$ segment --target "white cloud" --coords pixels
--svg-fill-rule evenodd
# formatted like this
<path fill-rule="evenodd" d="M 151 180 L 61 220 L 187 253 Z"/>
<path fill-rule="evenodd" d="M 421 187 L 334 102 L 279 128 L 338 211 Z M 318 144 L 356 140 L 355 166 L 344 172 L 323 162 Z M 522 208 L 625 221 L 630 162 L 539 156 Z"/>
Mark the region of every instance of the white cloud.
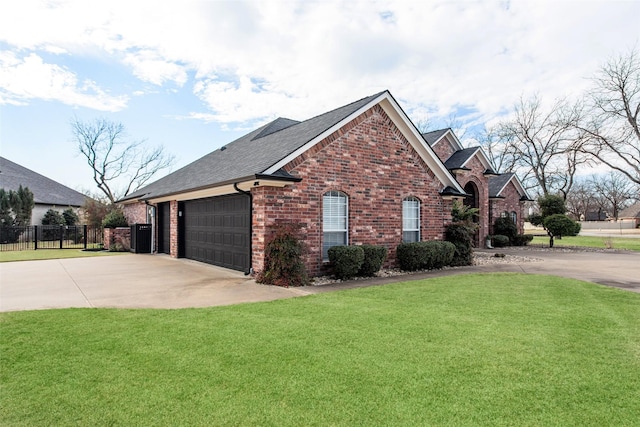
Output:
<path fill-rule="evenodd" d="M 45 51 L 91 58 L 107 56 L 123 63 L 137 79 L 159 86 L 170 84 L 192 91 L 208 109 L 192 116 L 212 118 L 219 123 L 237 123 L 279 116 L 303 119 L 384 89 L 389 88 L 409 114 L 449 117 L 463 105 L 473 121 L 486 121 L 509 109 L 520 95 L 536 92 L 549 98 L 580 93 L 588 84 L 587 78 L 609 54 L 626 49 L 638 41 L 637 17 L 640 13 L 640 2 L 608 1 L 515 1 L 511 2 L 469 1 L 415 2 L 397 1 L 244 1 L 222 2 L 186 1 L 112 1 L 106 2 L 62 1 L 39 2 L 24 0 L 0 5 L 0 42 L 31 52 Z M 40 64 L 49 84 L 29 96 L 53 99 L 51 87 L 76 88 L 83 96 L 111 99 L 101 91 L 73 80 L 74 72 L 53 64 Z M 23 82 L 20 87 L 43 85 Z M 14 96 L 13 103 L 29 98 Z"/>
<path fill-rule="evenodd" d="M 87 80 L 80 82 L 75 74 L 57 65 L 44 63 L 41 57 L 33 53 L 23 58 L 17 56 L 10 52 L 0 52 L 0 104 L 10 104 L 21 105 L 32 99 L 57 100 L 69 105 L 86 107 L 104 111 L 118 111 L 125 107 L 127 102 L 127 97 L 123 96 L 112 97 L 99 87 L 93 81 Z"/>

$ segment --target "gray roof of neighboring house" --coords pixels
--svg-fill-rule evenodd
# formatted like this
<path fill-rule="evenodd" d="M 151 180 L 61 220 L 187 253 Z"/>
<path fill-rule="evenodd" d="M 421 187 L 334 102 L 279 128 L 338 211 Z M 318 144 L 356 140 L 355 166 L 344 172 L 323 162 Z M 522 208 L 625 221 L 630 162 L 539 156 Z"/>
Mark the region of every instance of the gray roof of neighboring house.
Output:
<path fill-rule="evenodd" d="M 34 196 L 34 202 L 38 204 L 42 204 L 62 206 L 71 206 L 78 207 L 83 205 L 87 197 L 81 193 L 63 185 L 55 181 L 17 164 L 5 158 L 0 157 L 0 186 L 6 190 L 18 190 L 19 186 L 28 187 Z"/>
<path fill-rule="evenodd" d="M 431 146 L 437 142 L 442 136 L 450 130 L 450 128 L 445 128 L 447 129 L 443 129 L 427 132 L 422 134 L 422 135 L 430 146 Z"/>
<path fill-rule="evenodd" d="M 618 218 L 640 218 L 640 203 L 637 203 L 623 210 L 618 214 Z"/>
<path fill-rule="evenodd" d="M 264 173 L 268 169 L 325 131 L 387 91 L 383 91 L 307 120 L 300 122 L 288 119 L 280 118 L 255 130 L 212 152 L 184 167 L 130 194 L 124 200 L 160 197 L 213 186 Z"/>
<path fill-rule="evenodd" d="M 507 183 L 511 180 L 514 175 L 513 173 L 504 173 L 497 176 L 491 176 L 489 179 L 489 197 L 491 198 L 500 197 L 500 193 Z"/>

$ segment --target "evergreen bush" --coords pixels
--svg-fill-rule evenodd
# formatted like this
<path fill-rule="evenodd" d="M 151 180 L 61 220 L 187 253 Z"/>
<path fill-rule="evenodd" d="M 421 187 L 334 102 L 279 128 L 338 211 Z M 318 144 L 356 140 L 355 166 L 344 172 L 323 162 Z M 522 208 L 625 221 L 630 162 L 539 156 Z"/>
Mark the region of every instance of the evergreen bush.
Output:
<path fill-rule="evenodd" d="M 328 249 L 328 253 L 329 259 L 333 267 L 335 277 L 339 279 L 350 279 L 357 275 L 364 262 L 365 252 L 362 246 L 334 246 Z"/>
<path fill-rule="evenodd" d="M 369 277 L 374 276 L 381 268 L 387 256 L 387 250 L 384 246 L 368 245 L 361 245 L 364 252 L 364 260 L 358 272 L 359 276 Z"/>
<path fill-rule="evenodd" d="M 510 238 L 505 235 L 497 234 L 491 236 L 492 244 L 495 247 L 502 247 L 509 246 L 510 240 Z"/>
<path fill-rule="evenodd" d="M 510 217 L 501 217 L 494 220 L 493 231 L 493 235 L 502 235 L 507 237 L 509 241 L 512 241 L 518 233 L 517 227 Z"/>
<path fill-rule="evenodd" d="M 104 228 L 111 228 L 126 227 L 128 226 L 128 222 L 121 209 L 115 209 L 108 213 L 104 218 L 102 224 Z"/>
<path fill-rule="evenodd" d="M 422 242 L 401 243 L 397 248 L 397 258 L 399 265 L 402 270 L 409 271 L 425 270 L 441 268 L 451 264 L 455 251 L 455 247 L 451 242 L 437 241 L 426 241 Z"/>
<path fill-rule="evenodd" d="M 256 282 L 283 287 L 300 286 L 304 286 L 309 284 L 309 279 L 306 270 L 303 258 L 306 248 L 300 235 L 302 224 L 292 223 L 280 223 L 272 227 L 265 248 L 265 261 L 264 270 L 257 275 Z"/>
<path fill-rule="evenodd" d="M 514 237 L 514 238 L 512 242 L 512 245 L 517 246 L 525 246 L 532 241 L 534 236 L 530 234 L 519 234 Z"/>

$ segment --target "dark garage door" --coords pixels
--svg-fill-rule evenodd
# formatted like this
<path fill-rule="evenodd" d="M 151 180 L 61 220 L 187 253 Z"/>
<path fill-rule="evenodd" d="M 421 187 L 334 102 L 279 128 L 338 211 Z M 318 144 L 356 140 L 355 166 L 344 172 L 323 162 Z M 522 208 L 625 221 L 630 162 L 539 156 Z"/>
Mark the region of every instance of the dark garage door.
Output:
<path fill-rule="evenodd" d="M 158 252 L 169 254 L 170 252 L 170 204 L 167 202 L 158 205 L 158 218 L 159 222 L 158 227 L 159 232 L 158 245 Z"/>
<path fill-rule="evenodd" d="M 248 271 L 250 267 L 250 231 L 251 227 L 250 198 L 246 195 L 229 195 L 205 199 L 188 201 L 184 202 L 185 257 L 191 259 L 241 271 Z"/>

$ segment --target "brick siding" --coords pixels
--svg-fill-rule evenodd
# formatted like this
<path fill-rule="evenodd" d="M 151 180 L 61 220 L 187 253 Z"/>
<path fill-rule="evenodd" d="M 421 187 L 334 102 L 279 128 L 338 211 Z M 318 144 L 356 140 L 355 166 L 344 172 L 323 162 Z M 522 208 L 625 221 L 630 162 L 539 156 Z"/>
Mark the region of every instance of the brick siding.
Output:
<path fill-rule="evenodd" d="M 312 276 L 324 273 L 326 266 L 322 258 L 322 200 L 325 193 L 332 190 L 340 191 L 348 195 L 348 244 L 373 244 L 385 246 L 390 251 L 385 266 L 393 266 L 395 262 L 395 249 L 402 239 L 402 200 L 412 195 L 421 201 L 421 240 L 443 239 L 444 224 L 450 221 L 451 202 L 445 200 L 439 195 L 442 185 L 381 108 L 376 105 L 283 167 L 292 175 L 302 178 L 301 182 L 285 188 L 260 187 L 252 189 L 254 211 L 253 216 L 252 257 L 254 271 L 260 271 L 264 265 L 265 232 L 277 221 L 301 222 L 304 226 L 303 231 L 308 250 L 306 261 L 307 270 Z"/>
<path fill-rule="evenodd" d="M 519 233 L 524 233 L 524 214 L 525 210 L 524 207 L 525 203 L 520 201 L 521 196 L 513 182 L 509 182 L 505 188 L 502 191 L 500 195 L 504 197 L 504 199 L 495 199 L 491 200 L 491 211 L 489 220 L 492 228 L 494 220 L 500 217 L 503 212 L 516 212 L 517 216 L 517 227 Z"/>

